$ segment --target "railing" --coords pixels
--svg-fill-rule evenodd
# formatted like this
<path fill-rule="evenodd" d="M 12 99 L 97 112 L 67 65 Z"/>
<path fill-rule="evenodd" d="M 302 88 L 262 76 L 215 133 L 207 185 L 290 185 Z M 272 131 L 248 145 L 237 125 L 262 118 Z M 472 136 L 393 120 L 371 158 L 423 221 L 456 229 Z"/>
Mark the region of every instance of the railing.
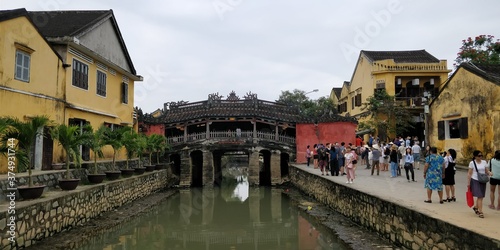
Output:
<path fill-rule="evenodd" d="M 184 139 L 184 135 L 176 136 L 171 136 L 167 137 L 167 142 L 170 144 L 176 144 L 196 141 L 208 139 L 212 139 L 229 140 L 227 139 L 236 140 L 253 139 L 253 131 L 243 131 L 239 132 L 233 131 L 209 131 L 207 139 L 207 132 L 188 133 L 186 142 Z M 276 133 L 268 132 L 256 131 L 256 139 L 267 140 L 272 140 L 284 143 L 293 144 L 295 143 L 295 138 L 291 136 L 283 135 L 278 135 L 278 138 L 276 138 Z"/>
<path fill-rule="evenodd" d="M 423 97 L 396 97 L 395 99 L 397 103 L 402 105 L 402 106 L 414 108 L 423 108 Z"/>

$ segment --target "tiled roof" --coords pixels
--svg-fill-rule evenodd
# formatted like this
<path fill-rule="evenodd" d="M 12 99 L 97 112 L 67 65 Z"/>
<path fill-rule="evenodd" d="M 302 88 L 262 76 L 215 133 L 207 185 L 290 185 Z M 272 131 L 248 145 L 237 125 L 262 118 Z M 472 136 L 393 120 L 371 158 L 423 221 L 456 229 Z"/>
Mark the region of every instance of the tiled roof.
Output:
<path fill-rule="evenodd" d="M 375 61 L 390 59 L 393 59 L 397 63 L 438 63 L 441 61 L 424 50 L 402 51 L 368 51 L 362 50 L 361 53 L 365 54 L 370 60 Z"/>
<path fill-rule="evenodd" d="M 99 10 L 85 11 L 79 10 L 77 11 L 31 11 L 28 13 L 43 35 L 47 37 L 56 37 L 73 36 L 85 30 L 109 15 L 113 14 L 111 10 Z"/>
<path fill-rule="evenodd" d="M 227 101 L 213 102 L 205 101 L 180 105 L 166 111 L 162 116 L 158 117 L 157 121 L 164 123 L 173 123 L 182 122 L 199 119 L 239 117 L 256 117 L 260 118 L 292 122 L 296 122 L 299 118 L 299 114 L 296 108 L 271 102 L 260 100 L 239 100 L 237 101 Z"/>
<path fill-rule="evenodd" d="M 18 17 L 27 15 L 27 13 L 26 9 L 22 8 L 18 9 L 8 10 L 0 10 L 0 21 L 3 21 Z"/>
<path fill-rule="evenodd" d="M 464 63 L 460 65 L 460 66 L 474 73 L 483 78 L 498 84 L 500 84 L 500 65 L 490 64 L 478 64 L 468 63 Z"/>
<path fill-rule="evenodd" d="M 342 87 L 338 88 L 332 88 L 332 89 L 334 92 L 338 100 L 340 98 L 342 90 Z"/>

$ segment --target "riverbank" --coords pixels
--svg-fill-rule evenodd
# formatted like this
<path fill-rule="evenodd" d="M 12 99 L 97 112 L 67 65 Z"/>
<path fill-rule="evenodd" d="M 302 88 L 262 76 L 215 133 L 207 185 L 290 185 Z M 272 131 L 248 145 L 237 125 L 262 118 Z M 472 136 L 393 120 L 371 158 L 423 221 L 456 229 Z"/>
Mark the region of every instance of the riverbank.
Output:
<path fill-rule="evenodd" d="M 338 238 L 342 241 L 340 242 L 325 240 L 322 242 L 325 249 L 338 249 L 340 244 L 344 248 L 359 249 L 388 250 L 390 249 L 395 250 L 400 248 L 394 247 L 389 241 L 382 239 L 375 233 L 364 229 L 341 214 L 318 202 L 294 187 L 281 186 L 283 193 L 289 197 L 293 205 L 299 208 L 302 217 L 306 218 L 313 226 L 310 230 L 309 236 L 316 236 L 314 231 L 329 231 L 335 233 L 337 238 Z"/>
<path fill-rule="evenodd" d="M 356 178 L 353 184 L 346 184 L 346 176 L 321 176 L 321 171 L 302 165 L 291 166 L 290 175 L 292 184 L 322 203 L 349 218 L 356 223 L 376 232 L 382 237 L 397 245 L 410 249 L 431 249 L 435 247 L 439 249 L 500 249 L 500 235 L 498 225 L 500 221 L 500 211 L 488 209 L 486 199 L 483 210 L 486 218 L 479 218 L 465 203 L 466 171 L 457 171 L 456 178 L 456 202 L 440 204 L 436 191 L 433 195 L 433 203 L 423 203 L 426 198 L 422 169 L 416 171 L 415 175 L 417 182 L 408 182 L 405 177 L 390 178 L 389 172 L 380 172 L 379 176 L 370 176 L 371 170 L 359 167 L 356 172 Z"/>
<path fill-rule="evenodd" d="M 100 236 L 102 236 L 104 232 L 116 230 L 121 224 L 128 222 L 141 215 L 147 212 L 179 191 L 177 190 L 165 190 L 160 192 L 152 194 L 146 197 L 140 199 L 111 211 L 106 212 L 86 223 L 80 226 L 75 227 L 69 231 L 63 232 L 54 237 L 47 238 L 39 242 L 35 245 L 27 248 L 29 250 L 63 250 L 74 249 L 85 245 L 92 240 L 99 240 Z"/>

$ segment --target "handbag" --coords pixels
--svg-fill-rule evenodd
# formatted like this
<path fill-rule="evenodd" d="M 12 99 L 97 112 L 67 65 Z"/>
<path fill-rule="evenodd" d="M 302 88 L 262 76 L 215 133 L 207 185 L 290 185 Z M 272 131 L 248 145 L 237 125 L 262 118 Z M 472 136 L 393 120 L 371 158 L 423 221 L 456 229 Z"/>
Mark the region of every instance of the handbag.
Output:
<path fill-rule="evenodd" d="M 481 183 L 488 183 L 490 178 L 486 173 L 480 173 L 478 170 L 475 160 L 473 160 L 474 165 L 477 172 L 478 180 Z"/>
<path fill-rule="evenodd" d="M 466 192 L 466 198 L 467 204 L 469 207 L 473 207 L 474 206 L 474 202 L 473 195 L 471 191 L 470 187 L 469 187 Z"/>

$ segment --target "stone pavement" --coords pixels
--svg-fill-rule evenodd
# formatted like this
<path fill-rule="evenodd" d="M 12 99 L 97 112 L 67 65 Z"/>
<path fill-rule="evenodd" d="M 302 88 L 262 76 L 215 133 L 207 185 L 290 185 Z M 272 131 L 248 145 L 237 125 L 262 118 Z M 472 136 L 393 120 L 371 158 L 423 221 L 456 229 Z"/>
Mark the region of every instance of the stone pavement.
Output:
<path fill-rule="evenodd" d="M 371 177 L 371 169 L 365 169 L 365 166 L 358 166 L 356 170 L 356 178 L 353 184 L 346 184 L 346 176 L 321 176 L 320 169 L 314 169 L 312 166 L 308 167 L 304 164 L 294 164 L 295 166 L 304 170 L 342 185 L 346 185 L 360 191 L 400 205 L 457 226 L 483 235 L 495 239 L 500 239 L 500 210 L 493 210 L 488 207 L 490 203 L 490 185 L 487 183 L 487 189 L 486 196 L 483 201 L 483 211 L 485 218 L 479 218 L 472 209 L 467 206 L 465 195 L 467 187 L 467 170 L 457 169 L 455 177 L 456 184 L 455 189 L 456 202 L 440 204 L 437 192 L 433 190 L 432 199 L 432 203 L 426 203 L 423 201 L 427 199 L 426 189 L 424 188 L 423 165 L 421 165 L 420 170 L 415 169 L 415 179 L 417 182 L 408 182 L 403 168 L 402 175 L 395 178 L 390 178 L 390 171 L 381 171 L 379 176 L 375 174 Z M 447 198 L 443 187 L 443 199 Z"/>

